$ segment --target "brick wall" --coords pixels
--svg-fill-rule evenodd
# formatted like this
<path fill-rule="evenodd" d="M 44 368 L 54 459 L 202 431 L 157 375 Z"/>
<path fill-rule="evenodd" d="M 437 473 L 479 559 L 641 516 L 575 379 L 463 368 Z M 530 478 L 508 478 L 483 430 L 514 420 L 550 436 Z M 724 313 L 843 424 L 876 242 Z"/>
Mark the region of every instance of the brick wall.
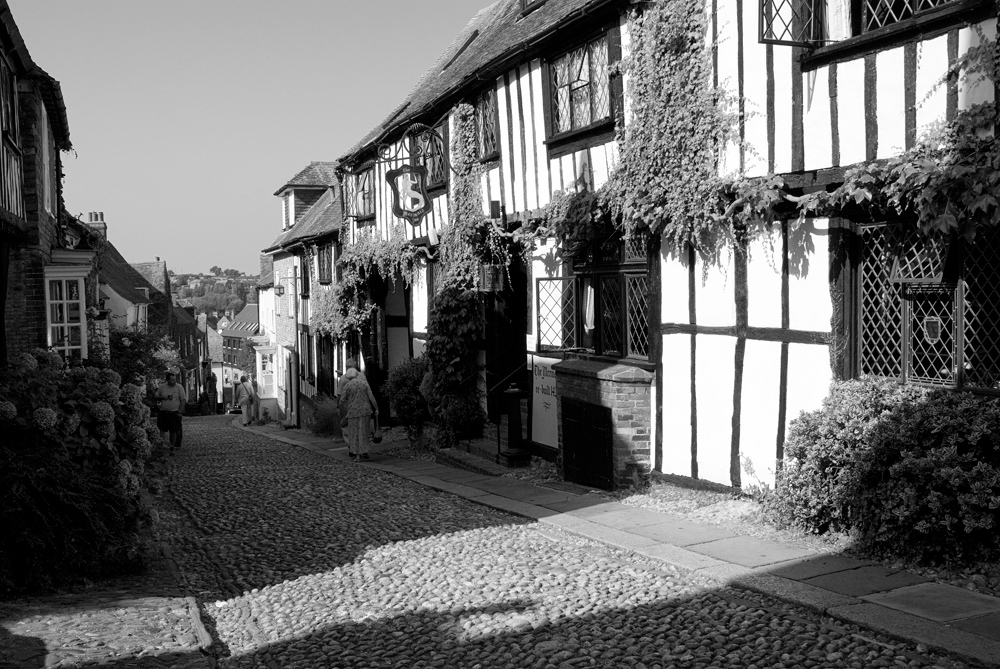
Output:
<path fill-rule="evenodd" d="M 651 385 L 654 375 L 642 369 L 621 364 L 583 360 L 566 360 L 553 365 L 556 375 L 557 409 L 559 454 L 557 461 L 561 474 L 566 446 L 563 441 L 562 398 L 570 398 L 586 403 L 610 408 L 612 417 L 613 480 L 615 488 L 632 486 L 646 480 L 651 468 Z"/>
<path fill-rule="evenodd" d="M 43 150 L 38 122 L 41 117 L 41 100 L 32 86 L 19 92 L 19 113 L 24 181 L 23 186 L 27 224 L 27 238 L 24 245 L 13 245 L 10 254 L 9 280 L 4 321 L 8 355 L 12 356 L 39 347 L 47 347 L 45 289 L 43 267 L 51 262 L 51 250 L 59 246 L 59 233 L 54 212 L 46 213 L 42 199 L 43 189 L 42 182 Z M 55 176 L 58 155 L 49 149 L 52 187 L 56 189 L 58 182 Z"/>

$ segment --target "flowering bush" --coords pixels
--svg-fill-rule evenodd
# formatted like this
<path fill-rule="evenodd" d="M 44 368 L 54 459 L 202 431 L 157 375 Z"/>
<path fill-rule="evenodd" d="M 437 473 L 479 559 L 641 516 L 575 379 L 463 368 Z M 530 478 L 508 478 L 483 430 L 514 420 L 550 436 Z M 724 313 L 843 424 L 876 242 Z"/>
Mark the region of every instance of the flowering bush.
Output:
<path fill-rule="evenodd" d="M 140 493 L 146 483 L 146 463 L 152 456 L 156 432 L 141 388 L 128 384 L 120 387 L 122 378 L 116 371 L 86 367 L 66 369 L 61 357 L 49 351 L 38 350 L 17 356 L 0 379 L 0 421 L 5 439 L 0 440 L 0 522 L 5 529 L 0 534 L 0 593 L 48 587 L 73 578 L 98 576 L 140 565 L 143 552 L 143 534 L 148 525 L 149 511 Z"/>

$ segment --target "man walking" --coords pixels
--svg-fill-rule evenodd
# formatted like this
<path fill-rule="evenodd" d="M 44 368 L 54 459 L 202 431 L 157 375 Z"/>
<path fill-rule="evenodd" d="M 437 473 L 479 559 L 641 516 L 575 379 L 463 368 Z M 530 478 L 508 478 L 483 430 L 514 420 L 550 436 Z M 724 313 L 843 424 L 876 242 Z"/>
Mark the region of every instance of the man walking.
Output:
<path fill-rule="evenodd" d="M 252 386 L 249 382 L 247 376 L 244 375 L 240 377 L 240 383 L 236 390 L 236 400 L 242 411 L 242 425 L 246 426 L 252 423 L 253 417 L 252 407 L 257 401 L 256 394 Z"/>
<path fill-rule="evenodd" d="M 161 435 L 161 439 L 169 443 L 170 453 L 173 454 L 175 448 L 180 448 L 182 440 L 182 419 L 183 411 L 187 401 L 186 391 L 182 386 L 176 383 L 174 372 L 168 371 L 165 375 L 165 382 L 159 386 L 154 397 L 159 401 L 159 411 L 157 417 L 157 425 Z"/>

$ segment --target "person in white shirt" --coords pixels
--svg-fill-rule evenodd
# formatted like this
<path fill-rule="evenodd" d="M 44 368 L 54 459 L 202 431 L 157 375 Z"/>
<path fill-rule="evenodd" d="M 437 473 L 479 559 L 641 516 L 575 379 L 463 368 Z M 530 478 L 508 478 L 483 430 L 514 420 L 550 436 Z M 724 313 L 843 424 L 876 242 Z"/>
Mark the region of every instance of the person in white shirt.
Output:
<path fill-rule="evenodd" d="M 243 375 L 240 379 L 240 383 L 237 387 L 236 392 L 236 400 L 242 411 L 242 425 L 247 426 L 252 422 L 253 413 L 252 410 L 253 406 L 257 401 L 257 396 L 247 376 Z"/>
<path fill-rule="evenodd" d="M 177 384 L 174 372 L 168 371 L 165 375 L 165 382 L 159 386 L 154 397 L 159 401 L 159 409 L 157 417 L 157 425 L 163 440 L 169 443 L 170 453 L 173 454 L 175 448 L 180 448 L 182 440 L 182 416 L 187 400 L 186 392 L 182 385 Z"/>

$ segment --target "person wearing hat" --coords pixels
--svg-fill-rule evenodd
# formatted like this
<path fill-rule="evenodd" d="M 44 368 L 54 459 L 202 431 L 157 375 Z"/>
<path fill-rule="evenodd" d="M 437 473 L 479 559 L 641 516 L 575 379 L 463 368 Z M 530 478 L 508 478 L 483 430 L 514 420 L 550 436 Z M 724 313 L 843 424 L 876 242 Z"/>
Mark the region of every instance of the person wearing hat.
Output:
<path fill-rule="evenodd" d="M 167 371 L 165 375 L 165 382 L 159 386 L 154 397 L 159 403 L 159 409 L 157 417 L 157 425 L 161 435 L 161 439 L 169 443 L 171 455 L 175 448 L 180 448 L 182 439 L 182 414 L 187 401 L 186 391 L 182 386 L 176 383 L 176 374 L 172 371 Z"/>
<path fill-rule="evenodd" d="M 369 424 L 372 414 L 378 416 L 377 402 L 365 377 L 354 367 L 349 367 L 345 373 L 342 380 L 340 406 L 341 414 L 346 422 L 346 437 L 351 459 L 359 458 L 363 460 L 369 460 L 370 439 Z"/>

